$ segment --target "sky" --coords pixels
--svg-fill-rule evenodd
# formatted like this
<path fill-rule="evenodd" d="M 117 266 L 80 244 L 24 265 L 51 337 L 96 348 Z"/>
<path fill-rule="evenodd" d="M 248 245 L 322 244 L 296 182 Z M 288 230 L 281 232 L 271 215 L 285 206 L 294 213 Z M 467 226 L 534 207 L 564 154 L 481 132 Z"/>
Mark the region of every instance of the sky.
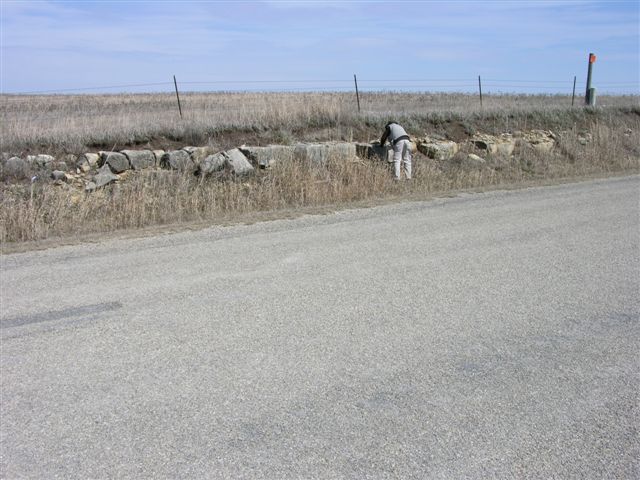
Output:
<path fill-rule="evenodd" d="M 55 92 L 70 93 L 172 91 L 174 74 L 181 90 L 352 90 L 355 73 L 361 90 L 477 91 L 480 75 L 484 92 L 571 93 L 575 75 L 578 93 L 585 89 L 589 52 L 596 53 L 592 79 L 599 93 L 640 93 L 640 1 L 549 0 L 545 1 L 254 1 L 58 1 L 0 0 L 0 92 L 5 93 Z"/>

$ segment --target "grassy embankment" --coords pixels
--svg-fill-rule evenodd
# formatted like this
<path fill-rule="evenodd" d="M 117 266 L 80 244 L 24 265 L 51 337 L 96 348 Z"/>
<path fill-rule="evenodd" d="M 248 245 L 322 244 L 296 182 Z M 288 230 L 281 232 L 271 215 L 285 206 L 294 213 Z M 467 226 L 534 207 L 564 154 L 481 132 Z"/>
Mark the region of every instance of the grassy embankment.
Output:
<path fill-rule="evenodd" d="M 474 149 L 467 144 L 451 161 L 435 161 L 416 154 L 414 180 L 409 184 L 392 182 L 389 165 L 354 159 L 333 159 L 324 167 L 300 161 L 285 163 L 240 180 L 224 175 L 206 178 L 154 170 L 131 173 L 120 183 L 89 195 L 68 187 L 37 181 L 32 195 L 28 181 L 3 178 L 0 188 L 0 239 L 3 244 L 171 224 L 197 223 L 204 224 L 255 218 L 261 212 L 289 212 L 321 207 L 335 208 L 402 198 L 424 198 L 465 189 L 487 189 L 638 172 L 640 157 L 640 103 L 637 96 L 600 97 L 598 109 L 572 108 L 567 96 L 488 96 L 481 111 L 475 97 L 466 95 L 368 94 L 362 99 L 363 113 L 356 113 L 351 94 L 195 94 L 184 96 L 185 119 L 178 118 L 171 95 L 160 94 L 136 95 L 2 97 L 2 153 L 24 156 L 29 153 L 80 154 L 89 151 L 135 148 L 177 148 L 188 145 L 210 145 L 221 150 L 244 144 L 293 143 L 299 141 L 368 141 L 378 137 L 387 118 L 397 119 L 414 137 L 437 134 L 462 143 L 476 132 L 495 134 L 543 128 L 558 133 L 558 145 L 551 153 L 541 154 L 529 149 L 517 149 L 511 158 L 489 158 L 483 167 L 468 167 L 463 158 Z M 584 146 L 578 139 L 587 131 L 593 138 Z"/>

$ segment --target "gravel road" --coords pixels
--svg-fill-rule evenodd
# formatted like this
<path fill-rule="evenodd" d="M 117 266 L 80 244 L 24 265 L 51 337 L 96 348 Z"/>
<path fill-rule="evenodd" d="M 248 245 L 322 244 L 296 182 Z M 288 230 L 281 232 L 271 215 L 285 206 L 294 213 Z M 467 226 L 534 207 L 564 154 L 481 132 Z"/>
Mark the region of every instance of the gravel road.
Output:
<path fill-rule="evenodd" d="M 640 470 L 640 176 L 556 186 L 476 194 L 247 225 L 88 244 L 1 256 L 1 384 L 0 475 L 4 478 L 489 478 L 639 478 Z"/>

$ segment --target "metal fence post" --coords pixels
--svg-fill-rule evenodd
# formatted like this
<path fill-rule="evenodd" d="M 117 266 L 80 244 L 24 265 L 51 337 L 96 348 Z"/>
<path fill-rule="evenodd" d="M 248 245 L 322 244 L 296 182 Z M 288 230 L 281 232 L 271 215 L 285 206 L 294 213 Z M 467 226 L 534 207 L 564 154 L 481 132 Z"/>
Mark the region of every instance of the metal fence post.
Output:
<path fill-rule="evenodd" d="M 182 114 L 180 100 L 178 90 L 177 83 L 175 75 L 173 76 L 175 88 L 177 99 L 179 110 L 180 116 L 182 119 Z"/>
<path fill-rule="evenodd" d="M 478 78 L 479 92 L 480 99 L 480 103 L 481 109 L 483 105 L 482 92 L 481 81 L 481 77 L 479 74 Z"/>
<path fill-rule="evenodd" d="M 357 99 L 358 111 L 359 113 L 361 111 L 360 104 L 359 96 L 358 87 L 357 81 L 356 74 L 354 74 L 354 79 L 356 95 Z"/>

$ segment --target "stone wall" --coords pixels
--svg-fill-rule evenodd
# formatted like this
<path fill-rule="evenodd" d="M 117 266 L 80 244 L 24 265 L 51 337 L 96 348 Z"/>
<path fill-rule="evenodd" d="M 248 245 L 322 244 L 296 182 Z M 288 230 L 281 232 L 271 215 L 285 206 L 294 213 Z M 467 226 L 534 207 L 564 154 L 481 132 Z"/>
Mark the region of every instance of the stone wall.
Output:
<path fill-rule="evenodd" d="M 274 168 L 278 163 L 296 159 L 322 164 L 332 158 L 349 159 L 357 157 L 375 161 L 393 162 L 393 149 L 388 146 L 380 146 L 377 142 L 367 143 L 330 142 L 326 143 L 300 143 L 291 145 L 243 146 L 226 151 L 215 151 L 211 146 L 202 147 L 188 146 L 174 151 L 152 150 L 133 150 L 88 152 L 79 156 L 65 155 L 58 159 L 48 155 L 29 155 L 23 158 L 2 153 L 2 177 L 24 178 L 36 172 L 32 181 L 48 179 L 59 185 L 65 183 L 90 191 L 120 180 L 125 172 L 152 168 L 186 172 L 204 176 L 224 172 L 237 176 L 249 175 L 257 168 Z M 550 153 L 555 147 L 559 136 L 549 131 L 533 130 L 499 135 L 475 134 L 465 142 L 457 143 L 442 137 L 425 135 L 412 141 L 412 150 L 436 161 L 447 161 L 464 151 L 468 164 L 481 167 L 487 157 L 512 157 L 517 148 L 531 149 L 540 153 Z M 584 134 L 579 137 L 581 145 L 591 142 L 590 134 Z"/>

